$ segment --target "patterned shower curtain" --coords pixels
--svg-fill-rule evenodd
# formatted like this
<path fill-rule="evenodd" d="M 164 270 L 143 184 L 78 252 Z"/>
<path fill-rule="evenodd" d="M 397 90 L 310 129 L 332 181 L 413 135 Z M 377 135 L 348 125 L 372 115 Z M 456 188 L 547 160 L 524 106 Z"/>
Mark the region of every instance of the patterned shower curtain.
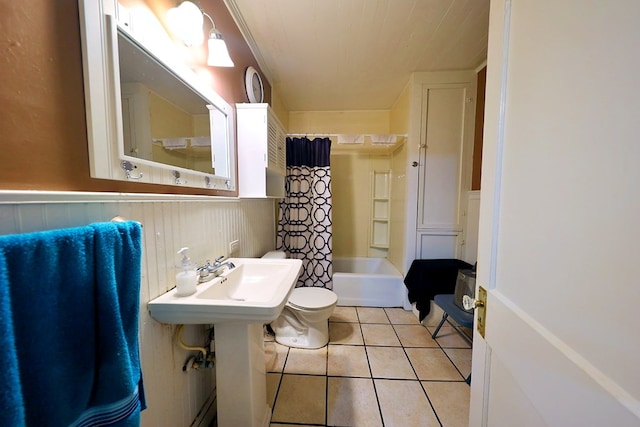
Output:
<path fill-rule="evenodd" d="M 287 173 L 285 183 L 285 198 L 280 201 L 277 242 L 277 249 L 285 251 L 288 257 L 303 260 L 303 269 L 296 287 L 323 287 L 332 290 L 332 222 L 331 218 L 332 204 L 331 195 L 330 152 L 331 140 L 327 138 L 317 138 L 312 141 L 306 138 L 287 138 L 286 144 L 287 162 Z"/>

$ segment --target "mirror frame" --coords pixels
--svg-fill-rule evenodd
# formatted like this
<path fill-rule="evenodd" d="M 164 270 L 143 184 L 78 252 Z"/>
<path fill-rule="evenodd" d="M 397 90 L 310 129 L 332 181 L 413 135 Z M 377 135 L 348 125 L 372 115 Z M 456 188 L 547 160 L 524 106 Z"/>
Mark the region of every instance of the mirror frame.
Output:
<path fill-rule="evenodd" d="M 227 191 L 236 191 L 235 124 L 233 107 L 200 79 L 196 73 L 183 64 L 178 63 L 160 49 L 145 43 L 145 33 L 130 22 L 133 17 L 115 0 L 79 0 L 80 22 L 83 56 L 83 67 L 90 168 L 92 178 L 160 184 L 183 187 L 191 187 Z M 164 164 L 130 156 L 124 154 L 124 145 L 118 48 L 118 30 L 141 46 L 170 72 L 208 102 L 209 109 L 216 108 L 226 116 L 226 137 L 222 143 L 214 146 L 213 133 L 219 134 L 219 129 L 211 129 L 213 156 L 222 169 L 227 171 L 227 176 L 220 176 Z M 168 41 L 170 36 L 164 32 Z M 176 178 L 176 170 L 180 179 Z"/>

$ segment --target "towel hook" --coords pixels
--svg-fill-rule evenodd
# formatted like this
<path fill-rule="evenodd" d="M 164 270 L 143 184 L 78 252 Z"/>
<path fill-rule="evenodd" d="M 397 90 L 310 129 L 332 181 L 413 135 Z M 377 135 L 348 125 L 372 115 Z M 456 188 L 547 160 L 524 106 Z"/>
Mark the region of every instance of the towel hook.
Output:
<path fill-rule="evenodd" d="M 142 178 L 143 177 L 143 173 L 139 173 L 138 175 L 132 175 L 132 171 L 138 167 L 131 162 L 124 159 L 121 163 L 121 168 L 125 171 L 125 175 L 127 179 L 132 179 L 137 180 Z"/>
<path fill-rule="evenodd" d="M 173 176 L 175 180 L 175 184 L 186 184 L 187 182 L 187 180 L 185 180 L 181 179 L 181 175 L 179 171 L 175 170 L 172 173 Z"/>

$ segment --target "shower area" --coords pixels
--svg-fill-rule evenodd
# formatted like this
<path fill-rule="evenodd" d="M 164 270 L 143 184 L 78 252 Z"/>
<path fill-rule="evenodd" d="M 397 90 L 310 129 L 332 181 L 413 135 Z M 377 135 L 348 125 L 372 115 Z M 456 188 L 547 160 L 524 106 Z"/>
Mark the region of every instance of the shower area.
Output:
<path fill-rule="evenodd" d="M 405 225 L 405 191 L 407 119 L 393 110 L 382 111 L 316 112 L 290 112 L 288 129 L 290 136 L 305 136 L 311 139 L 321 137 L 331 139 L 330 165 L 332 188 L 332 220 L 333 290 L 338 296 L 338 305 L 382 307 L 401 307 L 407 304 L 402 272 Z M 402 96 L 397 104 L 403 102 Z"/>
<path fill-rule="evenodd" d="M 399 165 L 394 165 L 393 158 L 401 155 L 406 139 L 404 135 L 379 134 L 375 135 L 357 135 L 357 139 L 364 142 L 356 144 L 342 142 L 345 138 L 340 135 L 335 137 L 337 142 L 331 156 L 333 177 L 334 211 L 334 258 L 333 289 L 338 295 L 339 303 L 343 305 L 383 307 L 402 307 L 405 290 L 401 274 L 393 263 L 393 252 L 402 248 L 396 240 L 405 233 L 397 227 L 404 215 L 401 196 L 404 192 L 401 181 L 403 177 L 398 171 Z M 376 138 L 388 142 L 376 144 Z"/>

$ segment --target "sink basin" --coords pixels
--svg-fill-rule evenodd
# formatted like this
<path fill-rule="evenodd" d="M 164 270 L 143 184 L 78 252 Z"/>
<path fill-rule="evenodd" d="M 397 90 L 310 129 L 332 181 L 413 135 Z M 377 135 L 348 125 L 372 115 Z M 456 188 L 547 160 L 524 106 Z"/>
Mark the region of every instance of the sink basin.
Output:
<path fill-rule="evenodd" d="M 176 288 L 149 302 L 148 307 L 151 316 L 159 322 L 171 324 L 214 324 L 222 322 L 268 323 L 279 316 L 301 272 L 302 261 L 295 259 L 230 258 L 236 267 L 209 281 L 198 285 L 195 293 L 189 296 L 176 296 Z"/>

